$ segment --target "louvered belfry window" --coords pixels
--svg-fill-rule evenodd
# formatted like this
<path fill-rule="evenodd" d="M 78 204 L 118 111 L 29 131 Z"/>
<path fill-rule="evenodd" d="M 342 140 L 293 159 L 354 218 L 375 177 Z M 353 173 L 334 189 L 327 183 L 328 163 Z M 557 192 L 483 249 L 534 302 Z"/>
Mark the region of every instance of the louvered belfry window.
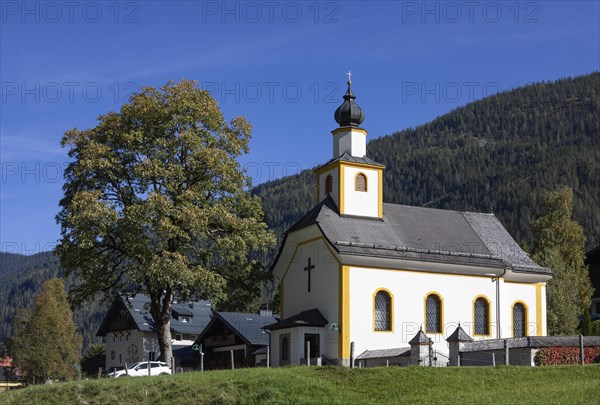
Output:
<path fill-rule="evenodd" d="M 526 336 L 526 322 L 525 309 L 524 305 L 520 303 L 516 303 L 513 307 L 513 331 L 514 337 L 522 337 Z"/>
<path fill-rule="evenodd" d="M 390 294 L 384 291 L 378 291 L 375 296 L 374 308 L 375 328 L 376 331 L 389 331 L 392 329 L 391 324 L 391 298 Z"/>
<path fill-rule="evenodd" d="M 361 173 L 360 173 L 356 175 L 355 182 L 355 191 L 367 192 L 367 180 L 365 175 Z"/>
<path fill-rule="evenodd" d="M 327 194 L 331 194 L 332 192 L 333 186 L 332 182 L 333 182 L 332 176 L 330 175 L 329 174 L 326 178 L 325 183 L 325 193 Z"/>
<path fill-rule="evenodd" d="M 426 332 L 441 333 L 441 301 L 439 297 L 434 294 L 430 294 L 426 299 Z"/>
<path fill-rule="evenodd" d="M 475 302 L 474 306 L 475 324 L 475 334 L 482 335 L 489 335 L 489 304 L 487 300 L 483 297 L 479 297 Z"/>

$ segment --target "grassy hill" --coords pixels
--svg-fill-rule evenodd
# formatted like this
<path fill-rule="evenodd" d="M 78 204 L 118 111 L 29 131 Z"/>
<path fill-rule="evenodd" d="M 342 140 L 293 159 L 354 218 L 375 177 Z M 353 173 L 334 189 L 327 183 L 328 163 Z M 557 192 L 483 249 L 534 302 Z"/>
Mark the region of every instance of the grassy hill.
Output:
<path fill-rule="evenodd" d="M 545 367 L 473 367 L 451 368 L 400 367 L 358 369 L 352 370 L 329 367 L 319 368 L 300 367 L 276 369 L 247 369 L 231 371 L 196 372 L 171 376 L 76 382 L 37 386 L 0 395 L 0 404 L 113 404 L 117 403 L 138 404 L 245 404 L 272 403 L 299 404 L 304 403 L 343 404 L 390 403 L 466 403 L 595 404 L 600 396 L 600 365 Z"/>

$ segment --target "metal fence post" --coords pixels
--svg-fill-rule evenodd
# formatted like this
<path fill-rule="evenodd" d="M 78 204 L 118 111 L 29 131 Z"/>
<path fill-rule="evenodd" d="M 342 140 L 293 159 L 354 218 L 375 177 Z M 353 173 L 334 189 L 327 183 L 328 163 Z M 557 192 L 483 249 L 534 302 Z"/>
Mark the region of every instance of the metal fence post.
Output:
<path fill-rule="evenodd" d="M 267 345 L 266 350 L 266 367 L 269 368 L 270 366 L 270 345 Z"/>
<path fill-rule="evenodd" d="M 350 367 L 351 369 L 354 368 L 354 355 L 355 347 L 355 343 L 353 340 L 350 345 Z"/>
<path fill-rule="evenodd" d="M 234 362 L 234 351 L 232 350 L 230 350 L 231 364 L 231 369 L 233 370 L 235 369 Z"/>
<path fill-rule="evenodd" d="M 310 366 L 310 342 L 308 339 L 306 342 L 306 365 L 309 366 Z"/>

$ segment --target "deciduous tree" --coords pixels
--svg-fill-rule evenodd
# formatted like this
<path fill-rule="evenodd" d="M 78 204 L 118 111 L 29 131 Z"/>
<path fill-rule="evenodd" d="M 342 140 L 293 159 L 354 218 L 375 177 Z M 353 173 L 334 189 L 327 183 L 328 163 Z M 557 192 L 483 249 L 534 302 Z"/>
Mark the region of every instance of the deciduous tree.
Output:
<path fill-rule="evenodd" d="M 535 221 L 534 228 L 535 239 L 534 250 L 534 261 L 553 270 L 554 276 L 547 284 L 547 321 L 549 333 L 555 335 L 576 333 L 580 315 L 589 310 L 592 289 L 587 269 L 584 262 L 585 258 L 584 248 L 585 238 L 582 227 L 572 220 L 573 198 L 573 190 L 568 187 L 561 187 L 547 194 L 545 201 L 545 212 Z"/>
<path fill-rule="evenodd" d="M 150 311 L 158 332 L 161 359 L 169 363 L 172 355 L 170 324 L 172 304 L 175 294 L 197 294 L 216 303 L 226 299 L 230 279 L 239 281 L 239 274 L 248 274 L 256 263 L 248 259 L 248 251 L 266 249 L 274 244 L 274 237 L 267 231 L 260 199 L 249 194 L 251 182 L 237 160 L 248 148 L 252 126 L 241 116 L 226 122 L 215 100 L 194 81 L 184 80 L 178 83 L 170 82 L 160 88 L 147 87 L 132 96 L 120 110 L 99 116 L 97 127 L 83 130 L 73 129 L 65 133 L 61 144 L 70 148 L 69 155 L 73 160 L 65 171 L 64 197 L 60 202 L 61 210 L 57 218 L 62 227 L 62 238 L 56 250 L 66 271 L 77 275 L 81 282 L 72 289 L 71 298 L 77 304 L 99 292 L 135 285 L 150 296 Z"/>

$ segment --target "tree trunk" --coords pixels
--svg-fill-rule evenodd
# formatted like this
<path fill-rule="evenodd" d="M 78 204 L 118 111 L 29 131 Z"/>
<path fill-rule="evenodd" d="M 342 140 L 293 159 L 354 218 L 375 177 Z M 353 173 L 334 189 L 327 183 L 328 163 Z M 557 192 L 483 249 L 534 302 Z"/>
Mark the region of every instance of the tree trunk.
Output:
<path fill-rule="evenodd" d="M 164 296 L 162 291 L 149 294 L 151 299 L 151 313 L 156 325 L 158 340 L 160 351 L 159 361 L 163 361 L 169 365 L 171 364 L 172 352 L 172 341 L 170 327 L 173 298 L 174 294 L 172 288 L 167 288 L 164 292 Z"/>

